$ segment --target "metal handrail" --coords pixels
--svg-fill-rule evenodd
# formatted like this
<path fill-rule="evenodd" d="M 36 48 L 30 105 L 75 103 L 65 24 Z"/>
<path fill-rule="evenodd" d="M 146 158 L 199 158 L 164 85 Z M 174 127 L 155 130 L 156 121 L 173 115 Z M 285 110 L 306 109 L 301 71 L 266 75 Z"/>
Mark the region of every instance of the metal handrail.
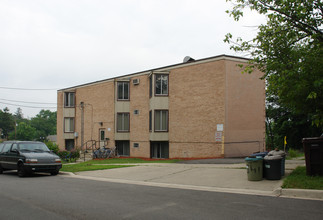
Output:
<path fill-rule="evenodd" d="M 84 158 L 84 163 L 85 161 L 85 155 L 88 151 L 88 150 L 92 151 L 93 154 L 95 152 L 93 151 L 100 149 L 100 143 L 102 143 L 102 141 L 94 140 L 89 140 L 87 141 L 81 146 L 85 147 L 84 152 L 83 150 Z M 108 144 L 108 140 L 104 140 L 106 141 L 103 141 L 103 148 L 106 148 Z"/>

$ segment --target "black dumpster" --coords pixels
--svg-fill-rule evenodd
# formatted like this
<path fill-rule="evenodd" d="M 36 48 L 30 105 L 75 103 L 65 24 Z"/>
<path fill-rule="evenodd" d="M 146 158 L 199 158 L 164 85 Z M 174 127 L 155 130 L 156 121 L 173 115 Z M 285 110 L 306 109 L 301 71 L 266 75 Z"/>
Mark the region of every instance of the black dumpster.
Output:
<path fill-rule="evenodd" d="M 306 165 L 306 174 L 310 176 L 318 175 L 323 176 L 323 137 L 317 137 L 313 138 L 303 138 L 303 146 L 305 155 Z"/>
<path fill-rule="evenodd" d="M 265 172 L 265 176 L 267 180 L 280 180 L 282 175 L 281 174 L 282 169 L 281 168 L 282 157 L 279 155 L 277 155 L 271 156 L 268 155 L 264 157 Z"/>

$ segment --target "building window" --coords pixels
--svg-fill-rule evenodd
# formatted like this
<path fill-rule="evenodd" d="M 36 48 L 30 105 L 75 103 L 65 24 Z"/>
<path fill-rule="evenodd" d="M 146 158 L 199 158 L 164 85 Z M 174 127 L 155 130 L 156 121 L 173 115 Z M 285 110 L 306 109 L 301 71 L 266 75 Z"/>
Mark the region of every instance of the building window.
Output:
<path fill-rule="evenodd" d="M 129 141 L 116 141 L 116 145 L 117 151 L 120 156 L 130 156 L 130 146 Z"/>
<path fill-rule="evenodd" d="M 169 158 L 169 143 L 167 142 L 151 142 L 150 146 L 151 152 L 151 158 L 165 159 Z"/>
<path fill-rule="evenodd" d="M 130 117 L 129 113 L 117 113 L 117 131 L 120 132 L 129 132 L 130 124 L 130 120 L 129 116 Z"/>
<path fill-rule="evenodd" d="M 155 95 L 166 95 L 167 97 L 168 93 L 168 75 L 156 74 L 155 77 Z"/>
<path fill-rule="evenodd" d="M 152 131 L 152 111 L 149 111 L 149 131 Z"/>
<path fill-rule="evenodd" d="M 118 95 L 117 93 L 118 100 L 129 100 L 129 82 L 118 82 L 117 84 L 118 90 Z"/>
<path fill-rule="evenodd" d="M 64 118 L 64 131 L 65 133 L 69 133 L 74 132 L 74 118 Z"/>
<path fill-rule="evenodd" d="M 65 149 L 68 151 L 70 151 L 74 149 L 74 139 L 66 139 L 65 142 Z"/>
<path fill-rule="evenodd" d="M 150 75 L 149 78 L 149 97 L 152 97 L 152 75 Z"/>
<path fill-rule="evenodd" d="M 75 93 L 73 92 L 65 92 L 64 103 L 64 107 L 75 107 Z"/>
<path fill-rule="evenodd" d="M 154 121 L 154 130 L 157 131 L 168 131 L 168 110 L 155 110 Z"/>

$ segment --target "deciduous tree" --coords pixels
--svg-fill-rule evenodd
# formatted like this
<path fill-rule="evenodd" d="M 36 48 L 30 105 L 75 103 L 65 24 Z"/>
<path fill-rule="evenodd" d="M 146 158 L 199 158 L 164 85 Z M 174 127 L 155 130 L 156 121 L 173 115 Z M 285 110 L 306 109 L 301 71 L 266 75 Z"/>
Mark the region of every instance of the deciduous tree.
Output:
<path fill-rule="evenodd" d="M 244 41 L 240 37 L 233 41 L 233 37 L 230 33 L 226 35 L 225 42 L 231 43 L 231 48 L 236 51 L 244 52 L 248 52 L 251 58 L 249 65 L 244 66 L 244 72 L 251 73 L 254 68 L 258 68 L 264 72 L 263 78 L 267 80 L 267 96 L 277 98 L 277 104 L 296 115 L 303 115 L 303 120 L 307 121 L 321 129 L 323 128 L 323 36 L 322 28 L 323 20 L 323 5 L 321 0 L 226 0 L 235 3 L 234 8 L 228 12 L 237 22 L 243 15 L 243 8 L 249 8 L 267 17 L 267 23 L 259 26 L 259 30 L 256 37 L 248 41 Z"/>

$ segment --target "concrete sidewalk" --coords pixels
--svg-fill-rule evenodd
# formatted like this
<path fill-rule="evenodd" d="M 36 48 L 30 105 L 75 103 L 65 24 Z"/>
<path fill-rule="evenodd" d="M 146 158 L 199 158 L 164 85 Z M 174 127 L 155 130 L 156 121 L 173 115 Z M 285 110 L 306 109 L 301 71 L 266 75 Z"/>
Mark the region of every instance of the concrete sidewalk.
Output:
<path fill-rule="evenodd" d="M 223 164 L 192 164 L 172 163 L 168 164 L 156 163 L 147 164 L 132 164 L 137 166 L 124 168 L 105 170 L 78 172 L 73 177 L 78 178 L 121 183 L 174 188 L 188 189 L 208 191 L 224 192 L 246 194 L 273 196 L 280 196 L 317 199 L 323 199 L 323 191 L 317 190 L 286 190 L 281 188 L 283 180 L 272 180 L 252 181 L 248 181 L 245 163 Z M 305 160 L 288 160 L 285 164 L 286 176 L 298 166 L 305 165 Z"/>

